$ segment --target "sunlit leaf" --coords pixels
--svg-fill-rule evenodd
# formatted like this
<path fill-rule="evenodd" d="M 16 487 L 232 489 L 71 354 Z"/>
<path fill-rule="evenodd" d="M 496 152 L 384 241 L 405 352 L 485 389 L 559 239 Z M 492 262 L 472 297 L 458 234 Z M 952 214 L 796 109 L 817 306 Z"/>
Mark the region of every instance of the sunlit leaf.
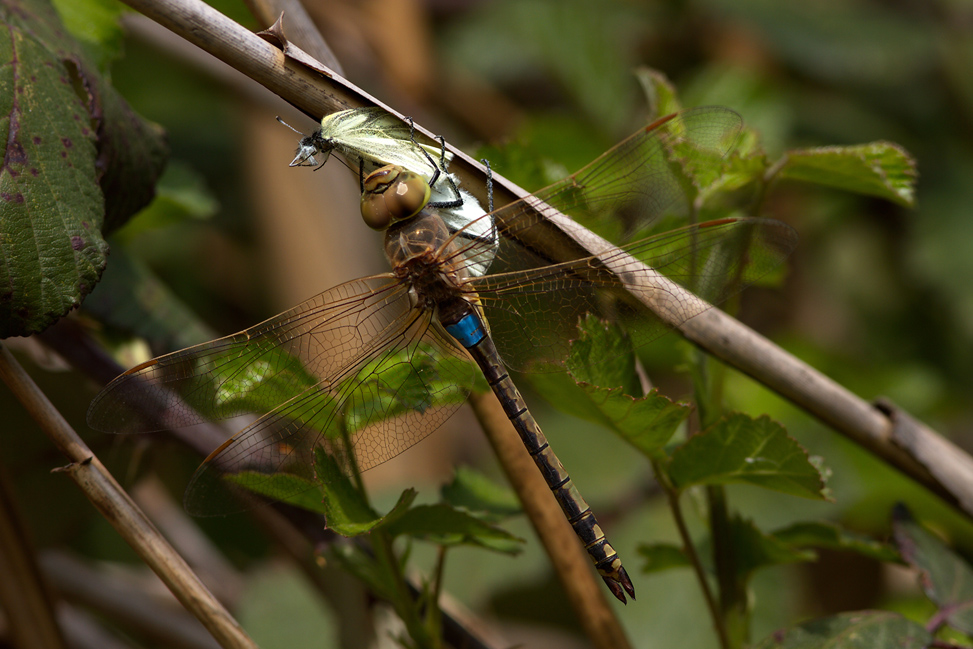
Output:
<path fill-rule="evenodd" d="M 682 110 L 675 88 L 672 83 L 663 72 L 649 67 L 640 67 L 635 70 L 635 75 L 642 89 L 649 107 L 650 121 Z"/>
<path fill-rule="evenodd" d="M 279 472 L 271 475 L 250 471 L 244 471 L 226 475 L 226 479 L 233 484 L 253 492 L 276 500 L 280 500 L 280 494 L 289 494 L 282 501 L 300 508 L 319 513 L 326 513 L 326 508 L 323 502 L 322 494 L 316 483 L 300 476 L 283 472 Z"/>
<path fill-rule="evenodd" d="M 384 418 L 389 419 L 410 411 L 425 412 L 432 407 L 465 402 L 468 395 L 467 387 L 457 383 L 455 377 L 464 370 L 460 367 L 469 364 L 466 360 L 453 356 L 444 357 L 431 347 L 423 344 L 420 355 L 411 350 L 403 350 L 393 355 L 383 356 L 367 364 L 353 380 L 356 385 L 353 397 L 348 400 L 348 408 L 344 414 L 348 432 L 352 433 L 367 425 L 375 423 L 375 413 L 382 413 Z"/>
<path fill-rule="evenodd" d="M 114 0 L 52 0 L 65 26 L 78 41 L 86 47 L 86 52 L 91 59 L 97 63 L 100 71 L 107 72 L 110 63 L 122 54 L 124 37 L 124 33 L 119 20 L 126 8 L 123 4 Z"/>
<path fill-rule="evenodd" d="M 565 362 L 574 381 L 563 375 L 550 373 L 531 376 L 531 382 L 551 403 L 564 412 L 607 427 L 647 455 L 654 453 L 667 443 L 690 411 L 689 405 L 675 403 L 654 390 L 644 397 L 638 398 L 628 395 L 641 393 L 641 386 L 635 368 L 635 357 L 631 341 L 617 326 L 605 323 L 588 314 L 579 324 L 579 338 L 572 343 L 569 359 Z"/>
<path fill-rule="evenodd" d="M 365 495 L 351 477 L 344 476 L 334 459 L 320 448 L 315 448 L 315 470 L 319 476 L 329 476 L 322 481 L 320 490 L 323 495 L 323 512 L 326 517 L 328 528 L 344 536 L 356 536 L 370 531 L 380 524 L 392 522 L 404 514 L 415 500 L 417 493 L 414 489 L 408 489 L 403 492 L 395 506 L 384 516 L 379 515 L 369 504 Z"/>
<path fill-rule="evenodd" d="M 631 341 L 618 326 L 602 321 L 589 313 L 579 321 L 577 339 L 572 342 L 569 358 L 564 362 L 568 370 L 577 381 L 607 388 L 620 388 L 626 395 L 639 396 L 643 393 L 635 367 L 636 359 Z"/>
<path fill-rule="evenodd" d="M 285 400 L 316 384 L 318 380 L 308 372 L 303 362 L 270 339 L 252 343 L 246 355 L 235 355 L 229 354 L 217 362 L 207 357 L 204 362 L 213 366 L 208 375 L 199 370 L 192 375 L 200 378 L 198 389 L 185 391 L 194 394 L 198 393 L 204 402 L 216 404 L 223 417 L 250 412 L 268 412 Z M 203 396 L 205 392 L 214 390 L 213 396 Z"/>
<path fill-rule="evenodd" d="M 794 495 L 816 499 L 824 499 L 824 481 L 820 473 L 809 460 L 807 452 L 777 423 L 765 416 L 755 419 L 743 414 L 737 413 L 728 416 L 703 433 L 694 436 L 672 454 L 668 472 L 676 486 L 682 489 L 697 484 L 746 483 Z"/>
<path fill-rule="evenodd" d="M 778 177 L 815 183 L 858 193 L 876 196 L 910 207 L 915 205 L 915 184 L 917 176 L 915 160 L 899 145 L 887 142 L 875 142 L 870 144 L 842 147 L 827 147 L 790 151 L 778 173 Z"/>

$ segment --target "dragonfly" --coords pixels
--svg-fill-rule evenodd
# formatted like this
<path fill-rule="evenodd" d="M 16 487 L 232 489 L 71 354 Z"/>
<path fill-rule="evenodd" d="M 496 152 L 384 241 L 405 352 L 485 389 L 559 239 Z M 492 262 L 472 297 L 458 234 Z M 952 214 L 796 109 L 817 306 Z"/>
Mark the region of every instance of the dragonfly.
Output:
<path fill-rule="evenodd" d="M 797 233 L 784 223 L 770 219 L 730 217 L 669 228 L 680 202 L 698 204 L 687 199 L 687 182 L 702 187 L 706 158 L 721 160 L 731 150 L 741 126 L 740 116 L 728 109 L 710 106 L 668 116 L 635 133 L 581 170 L 547 188 L 483 216 L 498 233 L 499 245 L 451 231 L 429 199 L 431 188 L 422 176 L 394 164 L 377 170 L 364 179 L 363 210 L 372 225 L 385 230 L 385 249 L 392 271 L 338 285 L 246 331 L 147 361 L 115 379 L 94 399 L 87 416 L 92 428 L 115 433 L 144 432 L 189 426 L 251 412 L 257 418 L 215 450 L 200 466 L 186 490 L 187 511 L 202 516 L 243 508 L 218 486 L 246 475 L 246 483 L 273 500 L 288 501 L 314 485 L 373 467 L 402 453 L 444 423 L 464 403 L 478 371 L 485 376 L 611 593 L 623 603 L 635 589 L 618 555 L 531 414 L 508 371 L 550 371 L 566 356 L 580 317 L 589 312 L 625 325 L 635 345 L 646 344 L 752 283 L 782 263 L 796 245 Z M 543 245 L 552 217 L 561 214 L 593 221 L 623 219 L 635 240 L 594 251 L 552 253 Z M 666 304 L 660 317 L 632 297 L 631 286 L 642 286 L 652 303 Z M 475 272 L 482 255 L 493 262 L 488 275 Z M 283 482 L 271 479 L 282 471 L 301 479 Z M 667 229 L 642 236 L 651 222 Z M 679 284 L 703 297 L 665 288 Z"/>
<path fill-rule="evenodd" d="M 438 209 L 452 232 L 463 231 L 463 237 L 487 240 L 496 247 L 497 239 L 490 220 L 480 218 L 492 210 L 492 184 L 488 166 L 487 190 L 489 206 L 486 211 L 474 196 L 460 187 L 458 180 L 448 169 L 454 155 L 446 150 L 444 138 L 439 136 L 439 148 L 417 142 L 412 121 L 407 118 L 408 125 L 396 116 L 379 107 L 365 107 L 334 112 L 322 118 L 319 128 L 309 135 L 303 134 L 290 166 L 324 166 L 332 152 L 338 152 L 352 164 L 357 163 L 357 172 L 361 183 L 366 175 L 381 167 L 391 164 L 404 168 L 425 178 L 431 192 L 429 207 Z M 481 266 L 472 269 L 482 275 L 488 270 L 488 264 L 483 266 L 486 256 L 481 256 Z"/>

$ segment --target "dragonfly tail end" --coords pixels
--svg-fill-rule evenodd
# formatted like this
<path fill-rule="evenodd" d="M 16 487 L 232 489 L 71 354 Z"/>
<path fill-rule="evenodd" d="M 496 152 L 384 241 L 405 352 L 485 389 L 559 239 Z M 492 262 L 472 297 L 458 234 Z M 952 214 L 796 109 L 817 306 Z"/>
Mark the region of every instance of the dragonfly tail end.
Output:
<path fill-rule="evenodd" d="M 619 567 L 612 576 L 602 575 L 603 579 L 611 592 L 622 604 L 627 604 L 626 593 L 631 597 L 633 601 L 636 599 L 634 587 L 624 567 Z"/>

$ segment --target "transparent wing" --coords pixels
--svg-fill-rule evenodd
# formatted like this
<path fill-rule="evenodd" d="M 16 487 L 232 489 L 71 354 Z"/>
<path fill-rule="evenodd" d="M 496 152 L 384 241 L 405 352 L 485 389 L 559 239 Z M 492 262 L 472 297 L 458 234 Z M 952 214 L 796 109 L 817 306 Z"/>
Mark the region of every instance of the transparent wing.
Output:
<path fill-rule="evenodd" d="M 637 347 L 648 343 L 760 279 L 783 262 L 797 244 L 797 233 L 786 224 L 771 219 L 729 218 L 681 228 L 635 242 L 609 253 L 546 266 L 474 278 L 467 283 L 477 293 L 504 361 L 513 369 L 539 371 L 566 357 L 580 316 L 589 312 L 624 325 Z M 649 310 L 624 289 L 627 285 L 637 287 L 662 316 Z M 691 295 L 671 290 L 669 281 L 691 291 Z M 624 269 L 620 273 L 608 269 L 617 266 Z"/>
<path fill-rule="evenodd" d="M 733 294 L 779 265 L 795 247 L 798 235 L 787 225 L 772 220 L 733 218 L 673 228 L 676 215 L 691 211 L 686 203 L 717 179 L 722 160 L 733 147 L 741 126 L 740 116 L 726 108 L 699 108 L 661 119 L 630 137 L 572 176 L 483 218 L 493 220 L 501 239 L 493 267 L 495 273 L 480 278 L 470 271 L 467 288 L 478 295 L 504 361 L 516 369 L 539 369 L 539 365 L 563 358 L 576 329 L 577 317 L 586 312 L 625 322 L 638 344 L 644 344 Z M 625 234 L 658 232 L 617 249 L 607 245 L 601 260 L 579 249 L 557 251 L 558 264 L 549 257 L 551 224 L 545 218 L 558 210 L 586 223 L 624 223 Z M 708 301 L 656 294 L 654 304 L 665 306 L 664 321 L 652 315 L 623 290 L 623 279 L 606 267 L 616 263 L 624 264 L 624 283 L 657 287 L 653 290 L 668 293 L 665 281 L 657 281 L 660 274 Z M 464 243 L 460 235 L 456 236 L 458 264 L 471 264 L 490 252 L 483 242 Z M 632 257 L 652 268 L 628 263 Z"/>
<path fill-rule="evenodd" d="M 589 227 L 603 227 L 610 224 L 622 224 L 621 236 L 643 235 L 655 225 L 669 229 L 674 226 L 673 220 L 661 218 L 688 214 L 692 211 L 688 203 L 718 179 L 724 158 L 735 148 L 742 126 L 742 118 L 732 110 L 722 107 L 702 107 L 663 117 L 624 140 L 576 173 L 535 193 L 533 199 L 526 199 L 533 205 L 543 202 Z M 494 212 L 494 217 L 504 236 L 517 240 L 529 240 L 537 219 L 524 219 L 522 214 L 532 209 L 515 202 Z"/>
<path fill-rule="evenodd" d="M 244 508 L 244 500 L 232 497 L 226 483 L 243 485 L 274 500 L 287 500 L 320 482 L 327 483 L 339 476 L 364 471 L 395 457 L 437 429 L 465 401 L 473 381 L 474 367 L 466 355 L 430 325 L 430 313 L 413 312 L 414 318 L 390 339 L 382 339 L 383 350 L 363 364 L 346 370 L 324 386 L 305 390 L 228 440 L 199 467 L 188 488 L 185 497 L 186 510 L 195 515 L 221 514 Z"/>
<path fill-rule="evenodd" d="M 365 361 L 385 339 L 394 334 L 410 308 L 405 290 L 390 275 L 362 279 L 342 284 L 245 331 L 150 360 L 116 378 L 95 398 L 88 410 L 88 422 L 94 429 L 116 433 L 147 432 L 184 427 L 247 413 L 265 414 L 287 400 L 313 386 L 325 385 L 348 367 Z"/>
<path fill-rule="evenodd" d="M 142 432 L 187 426 L 246 413 L 263 415 L 243 431 L 228 440 L 203 464 L 187 493 L 187 509 L 196 514 L 226 513 L 242 507 L 212 478 L 245 472 L 255 488 L 273 472 L 288 471 L 294 478 L 261 491 L 277 500 L 314 484 L 314 479 L 329 479 L 337 471 L 364 470 L 392 458 L 436 429 L 464 400 L 472 383 L 473 367 L 467 356 L 429 325 L 431 314 L 411 308 L 407 289 L 388 275 L 345 283 L 246 331 L 152 360 L 118 377 L 97 396 L 89 409 L 88 422 L 95 429 L 119 433 Z M 314 469 L 315 448 L 332 454 L 329 473 Z"/>

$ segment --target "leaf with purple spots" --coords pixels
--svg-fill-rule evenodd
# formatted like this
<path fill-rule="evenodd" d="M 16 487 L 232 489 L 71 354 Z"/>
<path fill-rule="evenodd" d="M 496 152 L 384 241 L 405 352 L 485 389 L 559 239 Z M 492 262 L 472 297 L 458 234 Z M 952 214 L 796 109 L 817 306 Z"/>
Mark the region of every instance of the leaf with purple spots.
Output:
<path fill-rule="evenodd" d="M 105 266 L 108 247 L 102 232 L 108 222 L 114 228 L 150 201 L 165 159 L 164 144 L 158 128 L 138 117 L 100 76 L 49 4 L 12 1 L 0 5 L 0 22 L 4 23 L 3 64 L 0 74 L 0 122 L 5 128 L 0 138 L 0 338 L 39 332 L 78 305 L 97 283 Z"/>

